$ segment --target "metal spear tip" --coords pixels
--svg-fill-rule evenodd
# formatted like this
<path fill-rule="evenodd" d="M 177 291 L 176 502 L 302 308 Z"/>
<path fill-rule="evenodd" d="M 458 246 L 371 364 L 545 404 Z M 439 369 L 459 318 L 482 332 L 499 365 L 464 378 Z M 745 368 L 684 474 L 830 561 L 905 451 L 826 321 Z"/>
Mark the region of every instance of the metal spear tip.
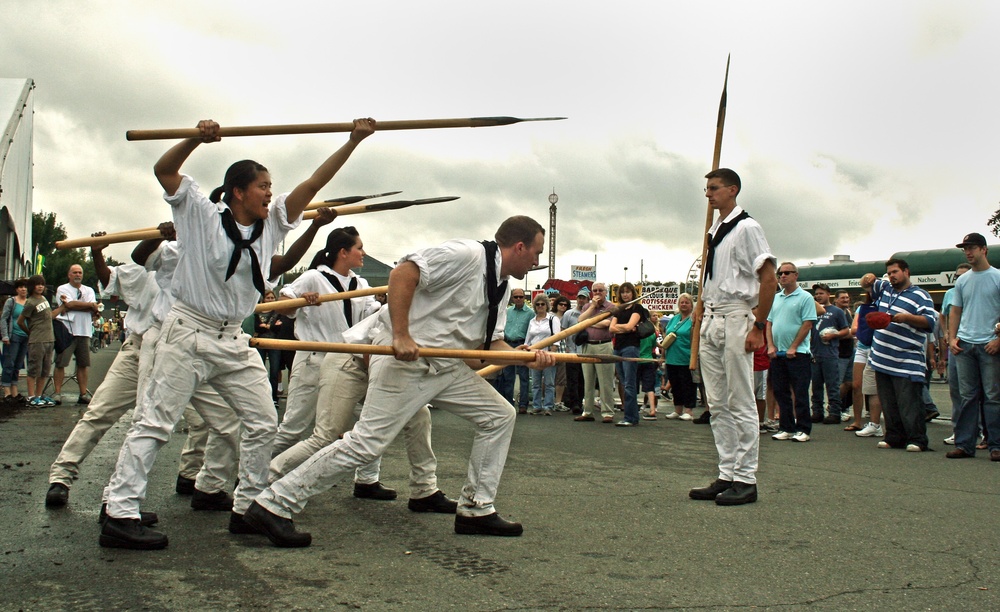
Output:
<path fill-rule="evenodd" d="M 565 117 L 552 117 L 530 118 L 522 118 L 507 116 L 498 116 L 494 117 L 477 117 L 471 118 L 471 121 L 480 125 L 474 127 L 508 125 L 521 122 L 552 121 L 567 119 Z"/>
<path fill-rule="evenodd" d="M 342 197 L 323 200 L 324 203 L 334 203 L 332 202 L 348 204 L 355 203 L 363 200 L 382 197 L 385 197 L 402 193 L 402 191 L 391 191 L 378 194 Z"/>
<path fill-rule="evenodd" d="M 548 265 L 541 265 L 528 269 L 529 272 L 533 271 L 537 271 L 544 270 L 548 268 Z"/>

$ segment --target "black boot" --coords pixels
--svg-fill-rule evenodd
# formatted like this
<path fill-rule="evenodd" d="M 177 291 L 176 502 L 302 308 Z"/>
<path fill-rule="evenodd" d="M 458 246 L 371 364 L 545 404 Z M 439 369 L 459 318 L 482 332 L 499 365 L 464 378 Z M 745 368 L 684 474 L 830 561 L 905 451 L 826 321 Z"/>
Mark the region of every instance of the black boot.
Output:
<path fill-rule="evenodd" d="M 158 523 L 158 515 L 154 512 L 150 512 L 140 511 L 140 524 L 144 527 L 149 527 Z M 107 503 L 101 505 L 101 508 L 99 514 L 99 523 L 103 524 L 108 516 L 106 511 Z"/>
<path fill-rule="evenodd" d="M 233 506 L 233 499 L 224 491 L 219 491 L 215 493 L 206 493 L 196 489 L 195 490 L 192 497 L 191 506 L 196 511 L 204 510 L 209 511 L 231 511 Z"/>
<path fill-rule="evenodd" d="M 294 527 L 293 521 L 272 513 L 255 501 L 251 505 L 243 517 L 245 522 L 266 536 L 277 547 L 308 547 L 311 543 L 311 534 L 303 532 L 297 532 Z"/>
<path fill-rule="evenodd" d="M 757 488 L 755 484 L 739 482 L 734 482 L 731 488 L 719 494 L 715 499 L 716 505 L 729 506 L 752 503 L 757 501 Z"/>
<path fill-rule="evenodd" d="M 140 519 L 120 519 L 107 517 L 103 523 L 99 540 L 100 546 L 110 548 L 119 548 L 141 550 L 153 550 L 165 548 L 168 544 L 167 536 L 159 532 L 148 529 L 140 524 Z"/>
<path fill-rule="evenodd" d="M 357 498 L 380 500 L 386 501 L 396 499 L 397 495 L 396 491 L 390 488 L 385 487 L 379 482 L 369 484 L 355 483 L 353 496 Z"/>
<path fill-rule="evenodd" d="M 729 481 L 721 479 L 718 479 L 707 487 L 691 489 L 689 492 L 689 498 L 697 500 L 715 500 L 719 494 L 730 489 L 733 485 L 733 481 Z"/>

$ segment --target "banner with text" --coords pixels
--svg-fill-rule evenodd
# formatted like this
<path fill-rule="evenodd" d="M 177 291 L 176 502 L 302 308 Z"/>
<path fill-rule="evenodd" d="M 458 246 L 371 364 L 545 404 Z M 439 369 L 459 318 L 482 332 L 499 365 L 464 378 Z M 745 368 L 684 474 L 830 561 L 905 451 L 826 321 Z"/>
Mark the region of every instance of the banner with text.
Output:
<path fill-rule="evenodd" d="M 597 277 L 596 266 L 591 265 L 587 266 L 571 265 L 571 276 L 570 280 L 577 281 L 588 281 L 597 282 Z"/>

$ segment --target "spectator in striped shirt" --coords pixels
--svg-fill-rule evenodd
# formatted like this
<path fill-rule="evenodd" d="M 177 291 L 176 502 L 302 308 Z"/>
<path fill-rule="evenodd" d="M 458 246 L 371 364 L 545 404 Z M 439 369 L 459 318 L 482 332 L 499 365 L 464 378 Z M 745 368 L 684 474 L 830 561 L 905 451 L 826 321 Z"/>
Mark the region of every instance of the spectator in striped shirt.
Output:
<path fill-rule="evenodd" d="M 925 290 L 911 284 L 908 264 L 905 260 L 893 258 L 886 262 L 888 281 L 875 278 L 874 274 L 868 273 L 861 280 L 862 287 L 870 291 L 879 312 L 889 313 L 891 320 L 887 328 L 875 330 L 868 364 L 875 371 L 878 396 L 882 405 L 886 428 L 885 439 L 877 444 L 881 448 L 904 448 L 910 452 L 922 452 L 927 450 L 928 443 L 924 408 L 921 396 L 926 370 L 924 346 L 925 335 L 932 332 L 936 320 L 933 302 Z"/>

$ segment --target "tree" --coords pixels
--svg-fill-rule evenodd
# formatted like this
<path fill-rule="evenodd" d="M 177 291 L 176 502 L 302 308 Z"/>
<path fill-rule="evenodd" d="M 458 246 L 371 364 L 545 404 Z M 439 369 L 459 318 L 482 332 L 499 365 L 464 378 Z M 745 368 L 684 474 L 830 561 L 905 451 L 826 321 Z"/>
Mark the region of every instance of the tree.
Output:
<path fill-rule="evenodd" d="M 83 284 L 96 288 L 98 282 L 93 263 L 84 248 L 61 250 L 55 248 L 55 243 L 68 237 L 67 233 L 62 223 L 57 221 L 55 213 L 47 213 L 41 211 L 32 214 L 32 233 L 37 253 L 44 258 L 42 273 L 49 285 L 57 286 L 66 282 L 68 271 L 72 265 L 77 264 L 83 266 L 84 276 Z M 106 259 L 109 266 L 121 265 L 121 263 L 108 256 Z"/>
<path fill-rule="evenodd" d="M 1000 237 L 1000 210 L 999 208 L 987 222 L 990 228 L 992 233 L 996 236 Z"/>

